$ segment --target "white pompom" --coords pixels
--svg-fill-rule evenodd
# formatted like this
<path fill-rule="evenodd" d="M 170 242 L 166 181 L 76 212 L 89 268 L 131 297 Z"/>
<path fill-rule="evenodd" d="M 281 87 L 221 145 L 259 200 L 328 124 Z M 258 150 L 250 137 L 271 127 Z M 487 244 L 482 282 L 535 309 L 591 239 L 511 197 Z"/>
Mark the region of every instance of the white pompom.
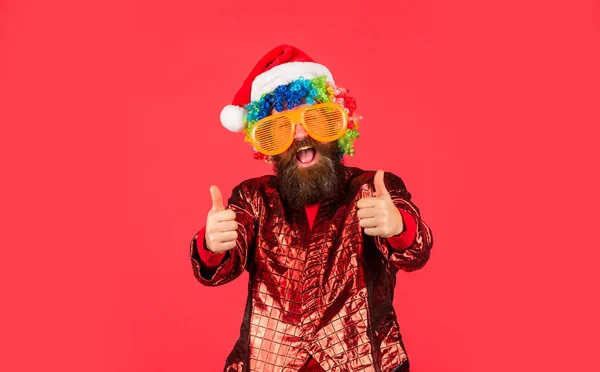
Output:
<path fill-rule="evenodd" d="M 239 132 L 243 130 L 244 126 L 244 118 L 246 114 L 246 110 L 242 107 L 237 106 L 233 105 L 226 105 L 223 109 L 220 115 L 220 119 L 223 126 L 227 129 L 233 132 Z"/>

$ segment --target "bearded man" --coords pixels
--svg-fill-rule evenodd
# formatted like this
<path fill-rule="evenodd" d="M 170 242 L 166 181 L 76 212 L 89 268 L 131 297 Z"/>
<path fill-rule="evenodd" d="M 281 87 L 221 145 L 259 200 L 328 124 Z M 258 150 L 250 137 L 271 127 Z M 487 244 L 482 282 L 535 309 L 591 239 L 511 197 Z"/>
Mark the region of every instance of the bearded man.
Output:
<path fill-rule="evenodd" d="M 213 207 L 208 213 L 205 227 L 193 237 L 190 247 L 194 275 L 203 285 L 218 286 L 234 280 L 247 270 L 250 276 L 249 291 L 239 338 L 226 360 L 225 371 L 366 371 L 409 371 L 409 364 L 393 305 L 393 297 L 397 270 L 410 271 L 422 268 L 429 258 L 433 240 L 430 228 L 424 222 L 402 180 L 395 174 L 363 170 L 343 165 L 343 155 L 354 155 L 353 144 L 358 135 L 358 120 L 355 102 L 344 89 L 335 85 L 331 72 L 295 47 L 283 45 L 270 51 L 257 64 L 235 96 L 232 104 L 225 107 L 221 114 L 221 123 L 229 130 L 244 133 L 256 152 L 255 157 L 273 163 L 275 174 L 246 180 L 235 187 L 226 208 L 218 186 L 210 186 Z"/>

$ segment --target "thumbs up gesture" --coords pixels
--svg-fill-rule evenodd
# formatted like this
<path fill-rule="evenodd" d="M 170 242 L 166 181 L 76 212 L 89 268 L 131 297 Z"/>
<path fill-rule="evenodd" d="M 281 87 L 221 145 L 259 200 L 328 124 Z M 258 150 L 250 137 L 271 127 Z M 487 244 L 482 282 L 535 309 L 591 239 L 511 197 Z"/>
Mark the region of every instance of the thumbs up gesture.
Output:
<path fill-rule="evenodd" d="M 217 186 L 211 186 L 210 190 L 212 201 L 212 208 L 208 213 L 206 227 L 205 239 L 207 248 L 214 253 L 221 253 L 234 248 L 236 245 L 236 240 L 238 236 L 237 230 L 238 224 L 235 219 L 236 215 L 235 212 L 224 207 L 221 192 Z"/>
<path fill-rule="evenodd" d="M 403 231 L 404 225 L 400 212 L 394 204 L 384 184 L 384 171 L 378 170 L 374 176 L 375 197 L 369 197 L 360 199 L 357 203 L 359 222 L 361 227 L 363 227 L 365 234 L 372 236 L 379 236 L 385 238 L 400 234 Z"/>

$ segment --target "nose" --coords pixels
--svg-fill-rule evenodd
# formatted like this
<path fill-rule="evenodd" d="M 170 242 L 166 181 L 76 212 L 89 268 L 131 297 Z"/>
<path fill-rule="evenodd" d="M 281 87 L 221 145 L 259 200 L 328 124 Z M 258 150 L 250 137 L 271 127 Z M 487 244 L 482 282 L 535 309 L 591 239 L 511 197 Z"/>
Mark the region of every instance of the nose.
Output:
<path fill-rule="evenodd" d="M 302 125 L 296 125 L 295 134 L 295 140 L 302 140 L 308 136 L 308 135 Z"/>

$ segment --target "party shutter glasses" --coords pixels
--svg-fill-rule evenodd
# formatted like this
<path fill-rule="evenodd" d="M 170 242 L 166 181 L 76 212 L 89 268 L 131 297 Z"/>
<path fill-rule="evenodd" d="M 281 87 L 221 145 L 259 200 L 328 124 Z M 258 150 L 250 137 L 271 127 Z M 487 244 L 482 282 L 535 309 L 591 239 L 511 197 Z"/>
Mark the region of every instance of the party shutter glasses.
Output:
<path fill-rule="evenodd" d="M 250 141 L 257 150 L 262 153 L 269 156 L 280 154 L 287 150 L 293 142 L 296 124 L 301 124 L 309 136 L 321 142 L 330 142 L 339 139 L 344 133 L 347 127 L 348 121 L 348 117 L 344 108 L 338 104 L 330 103 L 324 103 L 305 107 L 269 116 L 260 120 L 253 126 L 250 138 Z"/>

